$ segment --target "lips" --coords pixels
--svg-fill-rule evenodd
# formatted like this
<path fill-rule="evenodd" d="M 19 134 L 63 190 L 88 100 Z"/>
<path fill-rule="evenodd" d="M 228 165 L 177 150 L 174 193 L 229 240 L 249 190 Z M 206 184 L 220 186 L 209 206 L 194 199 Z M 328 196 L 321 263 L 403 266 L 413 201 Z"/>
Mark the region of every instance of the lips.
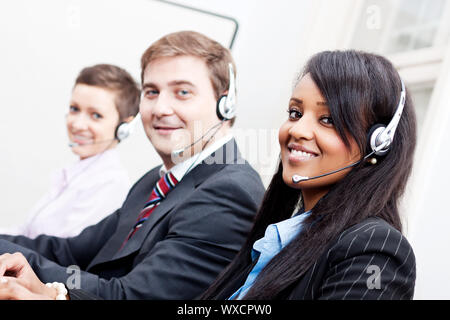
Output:
<path fill-rule="evenodd" d="M 293 162 L 302 162 L 310 160 L 316 158 L 319 154 L 316 152 L 302 145 L 294 143 L 290 143 L 287 147 L 289 151 L 289 160 Z"/>
<path fill-rule="evenodd" d="M 165 135 L 170 134 L 176 130 L 180 129 L 182 127 L 177 126 L 167 125 L 161 125 L 157 124 L 152 127 L 160 134 Z"/>
<path fill-rule="evenodd" d="M 72 134 L 72 138 L 73 142 L 74 142 L 80 145 L 87 144 L 93 142 L 93 138 L 91 137 L 84 136 L 80 135 Z"/>

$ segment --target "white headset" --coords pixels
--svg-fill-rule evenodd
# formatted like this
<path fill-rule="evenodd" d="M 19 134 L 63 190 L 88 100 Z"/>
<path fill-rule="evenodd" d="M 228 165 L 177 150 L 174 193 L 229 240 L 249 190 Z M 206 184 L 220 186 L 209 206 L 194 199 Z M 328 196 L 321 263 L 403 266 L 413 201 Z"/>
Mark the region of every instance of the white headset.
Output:
<path fill-rule="evenodd" d="M 138 113 L 131 122 L 121 122 L 117 127 L 115 133 L 115 137 L 119 142 L 125 139 L 134 131 L 136 124 L 140 119 L 140 113 Z"/>
<path fill-rule="evenodd" d="M 229 74 L 229 82 L 228 93 L 225 95 L 223 95 L 218 99 L 217 104 L 216 112 L 219 119 L 223 121 L 231 120 L 235 117 L 236 111 L 236 91 L 235 76 L 232 64 L 230 63 L 228 64 Z"/>
<path fill-rule="evenodd" d="M 398 125 L 404 108 L 406 97 L 406 92 L 404 84 L 400 78 L 402 88 L 401 89 L 400 101 L 399 102 L 395 113 L 392 119 L 387 126 L 381 124 L 377 124 L 371 127 L 369 134 L 370 149 L 377 155 L 381 156 L 386 154 L 389 150 L 389 148 L 392 143 L 396 129 Z"/>

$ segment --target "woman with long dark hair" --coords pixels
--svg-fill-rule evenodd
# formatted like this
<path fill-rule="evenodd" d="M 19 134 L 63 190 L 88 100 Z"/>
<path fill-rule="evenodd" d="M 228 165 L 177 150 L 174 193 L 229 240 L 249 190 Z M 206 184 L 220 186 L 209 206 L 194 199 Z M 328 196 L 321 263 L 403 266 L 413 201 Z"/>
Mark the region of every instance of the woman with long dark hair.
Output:
<path fill-rule="evenodd" d="M 397 72 L 389 61 L 378 55 L 350 50 L 318 53 L 309 60 L 298 79 L 289 103 L 287 120 L 279 130 L 281 153 L 279 166 L 268 188 L 251 232 L 241 251 L 201 298 L 206 299 L 411 299 L 414 293 L 415 273 L 415 259 L 411 246 L 403 235 L 398 206 L 411 171 L 416 139 L 416 125 L 413 104 Z M 370 141 L 372 136 L 380 138 L 384 134 L 382 140 Z"/>

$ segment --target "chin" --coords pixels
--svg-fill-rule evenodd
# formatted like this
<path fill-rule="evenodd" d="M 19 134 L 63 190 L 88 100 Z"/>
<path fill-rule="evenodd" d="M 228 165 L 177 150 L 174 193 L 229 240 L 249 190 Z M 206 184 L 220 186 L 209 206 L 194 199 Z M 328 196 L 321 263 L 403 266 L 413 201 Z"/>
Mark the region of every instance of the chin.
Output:
<path fill-rule="evenodd" d="M 87 159 L 88 158 L 92 156 L 90 155 L 80 153 L 75 153 L 80 159 L 81 160 Z"/>
<path fill-rule="evenodd" d="M 297 183 L 297 184 L 292 181 L 292 176 L 296 173 L 293 173 L 289 171 L 283 170 L 283 174 L 282 177 L 285 184 L 290 187 L 297 189 L 301 188 L 301 184 L 303 183 Z"/>
<path fill-rule="evenodd" d="M 94 155 L 96 155 L 91 152 L 87 152 L 83 150 L 78 150 L 75 148 L 79 148 L 81 147 L 76 147 L 72 149 L 72 152 L 79 157 L 81 158 L 79 159 L 85 159 L 90 157 Z"/>

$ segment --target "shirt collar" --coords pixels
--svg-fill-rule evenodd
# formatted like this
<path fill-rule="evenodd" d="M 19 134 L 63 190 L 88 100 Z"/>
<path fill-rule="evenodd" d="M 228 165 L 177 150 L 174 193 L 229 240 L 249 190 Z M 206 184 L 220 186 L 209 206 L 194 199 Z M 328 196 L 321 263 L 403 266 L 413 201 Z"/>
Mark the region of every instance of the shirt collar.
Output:
<path fill-rule="evenodd" d="M 263 252 L 271 256 L 273 256 L 280 251 L 293 240 L 302 229 L 303 225 L 303 221 L 310 215 L 311 211 L 308 211 L 303 213 L 296 215 L 290 218 L 274 224 L 269 225 L 266 230 L 264 237 L 256 241 L 253 246 L 252 255 L 253 259 Z"/>
<path fill-rule="evenodd" d="M 101 159 L 104 159 L 101 162 L 103 168 L 106 162 L 111 162 L 118 161 L 119 157 L 116 148 L 112 148 L 103 152 L 85 159 L 78 161 L 67 167 L 62 170 L 62 174 L 65 180 L 69 181 L 76 176 L 80 174 L 89 168 L 95 167 L 97 162 Z"/>
<path fill-rule="evenodd" d="M 195 154 L 191 157 L 180 163 L 174 166 L 171 170 L 167 170 L 164 164 L 162 166 L 159 171 L 160 177 L 164 175 L 169 171 L 174 175 L 179 183 L 183 177 L 187 174 L 188 170 L 192 170 L 194 168 L 214 152 L 220 148 L 228 142 L 233 138 L 232 134 L 228 134 L 223 137 L 217 140 L 199 153 Z"/>
<path fill-rule="evenodd" d="M 281 246 L 283 248 L 297 235 L 299 231 L 302 226 L 303 221 L 308 217 L 311 211 L 306 212 L 298 214 L 290 218 L 275 224 L 277 229 L 280 240 Z"/>

